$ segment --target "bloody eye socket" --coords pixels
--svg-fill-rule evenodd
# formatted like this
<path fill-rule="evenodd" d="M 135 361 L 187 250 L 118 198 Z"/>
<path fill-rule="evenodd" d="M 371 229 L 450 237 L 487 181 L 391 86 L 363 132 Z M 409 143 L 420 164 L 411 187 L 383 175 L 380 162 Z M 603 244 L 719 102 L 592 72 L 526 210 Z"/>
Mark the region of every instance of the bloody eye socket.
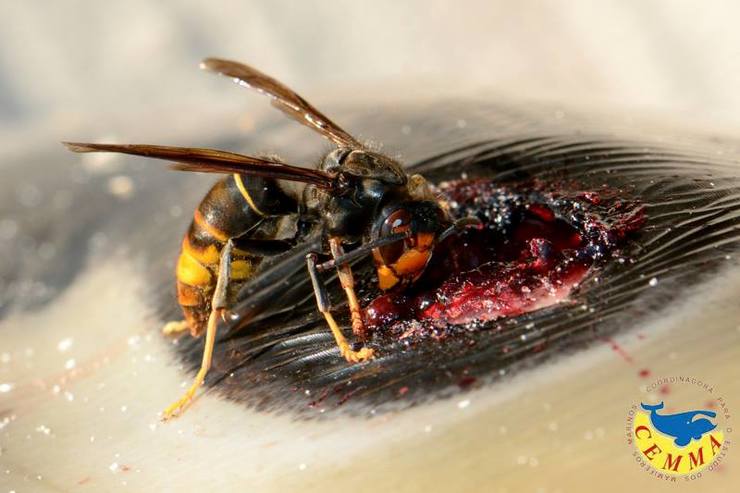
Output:
<path fill-rule="evenodd" d="M 380 238 L 389 235 L 406 231 L 409 227 L 411 219 L 410 213 L 405 209 L 398 209 L 387 216 L 380 229 Z M 405 244 L 402 240 L 379 248 L 380 255 L 386 265 L 395 263 L 405 250 Z"/>

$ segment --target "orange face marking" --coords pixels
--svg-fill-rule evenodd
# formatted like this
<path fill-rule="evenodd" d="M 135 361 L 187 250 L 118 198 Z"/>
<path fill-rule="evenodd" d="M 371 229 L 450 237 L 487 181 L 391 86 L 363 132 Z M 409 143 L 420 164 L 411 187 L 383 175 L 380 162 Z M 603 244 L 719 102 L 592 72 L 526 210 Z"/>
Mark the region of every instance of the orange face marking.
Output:
<path fill-rule="evenodd" d="M 393 264 L 393 269 L 398 275 L 403 276 L 421 273 L 425 267 L 430 257 L 431 253 L 429 250 L 421 251 L 415 248 L 403 253 L 396 263 Z"/>
<path fill-rule="evenodd" d="M 430 233 L 421 233 L 416 235 L 413 242 L 414 247 L 406 250 L 392 266 L 393 270 L 397 275 L 402 276 L 412 275 L 416 277 L 422 273 L 431 256 L 435 236 Z"/>
<path fill-rule="evenodd" d="M 384 291 L 390 289 L 398 283 L 399 279 L 389 267 L 384 265 L 380 265 L 377 269 L 379 281 L 379 288 Z"/>
<path fill-rule="evenodd" d="M 409 282 L 413 281 L 421 275 L 430 259 L 432 254 L 432 249 L 435 239 L 435 235 L 430 233 L 421 233 L 416 235 L 407 247 L 408 249 L 400 255 L 397 261 L 389 265 L 383 264 L 383 259 L 378 249 L 373 250 L 373 255 L 377 268 L 380 290 L 387 290 L 395 286 L 402 280 Z"/>

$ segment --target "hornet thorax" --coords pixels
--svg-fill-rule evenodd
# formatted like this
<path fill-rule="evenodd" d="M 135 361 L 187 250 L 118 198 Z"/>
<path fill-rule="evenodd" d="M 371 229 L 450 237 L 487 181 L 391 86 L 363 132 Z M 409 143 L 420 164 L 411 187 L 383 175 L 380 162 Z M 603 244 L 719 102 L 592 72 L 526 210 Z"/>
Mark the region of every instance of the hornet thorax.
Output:
<path fill-rule="evenodd" d="M 372 222 L 385 202 L 391 199 L 408 199 L 408 178 L 399 163 L 381 154 L 365 150 L 340 149 L 328 153 L 318 168 L 334 175 L 339 187 L 330 195 L 310 186 L 306 188 L 305 204 L 311 215 L 317 217 L 324 225 L 328 236 L 343 238 L 348 243 L 358 241 L 368 234 Z"/>

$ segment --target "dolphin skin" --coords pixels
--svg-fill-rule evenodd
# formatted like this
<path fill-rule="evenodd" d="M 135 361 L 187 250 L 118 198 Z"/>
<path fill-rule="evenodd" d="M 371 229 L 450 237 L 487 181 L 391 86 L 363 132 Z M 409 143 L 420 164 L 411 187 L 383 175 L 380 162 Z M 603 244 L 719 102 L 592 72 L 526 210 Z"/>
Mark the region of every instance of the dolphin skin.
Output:
<path fill-rule="evenodd" d="M 641 403 L 641 407 L 645 410 L 650 412 L 650 419 L 653 426 L 659 431 L 664 434 L 674 438 L 675 445 L 682 447 L 688 445 L 692 439 L 698 440 L 706 433 L 714 429 L 716 424 L 705 418 L 693 419 L 700 414 L 712 418 L 716 417 L 716 413 L 708 410 L 697 410 L 667 415 L 660 415 L 657 411 L 664 408 L 664 401 L 656 405 L 650 405 Z"/>

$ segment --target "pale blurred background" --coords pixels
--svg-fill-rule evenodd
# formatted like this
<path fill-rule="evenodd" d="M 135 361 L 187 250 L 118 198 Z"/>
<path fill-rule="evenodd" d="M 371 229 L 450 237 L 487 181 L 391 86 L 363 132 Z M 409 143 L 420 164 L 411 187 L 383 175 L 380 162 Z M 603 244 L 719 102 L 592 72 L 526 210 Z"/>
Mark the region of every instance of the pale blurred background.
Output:
<path fill-rule="evenodd" d="M 10 146 L 26 144 L 29 135 L 68 138 L 72 134 L 95 138 L 119 132 L 134 139 L 212 132 L 214 124 L 232 123 L 245 108 L 264 108 L 258 103 L 247 103 L 216 78 L 197 72 L 197 62 L 205 56 L 230 57 L 251 63 L 321 101 L 322 95 L 343 92 L 358 97 L 391 81 L 408 87 L 409 94 L 465 94 L 485 92 L 509 100 L 544 100 L 590 107 L 629 109 L 673 115 L 680 120 L 707 123 L 733 131 L 740 128 L 740 35 L 737 3 L 663 0 L 593 1 L 389 1 L 302 1 L 272 0 L 196 2 L 192 1 L 98 1 L 30 2 L 3 0 L 0 4 L 0 131 Z"/>

